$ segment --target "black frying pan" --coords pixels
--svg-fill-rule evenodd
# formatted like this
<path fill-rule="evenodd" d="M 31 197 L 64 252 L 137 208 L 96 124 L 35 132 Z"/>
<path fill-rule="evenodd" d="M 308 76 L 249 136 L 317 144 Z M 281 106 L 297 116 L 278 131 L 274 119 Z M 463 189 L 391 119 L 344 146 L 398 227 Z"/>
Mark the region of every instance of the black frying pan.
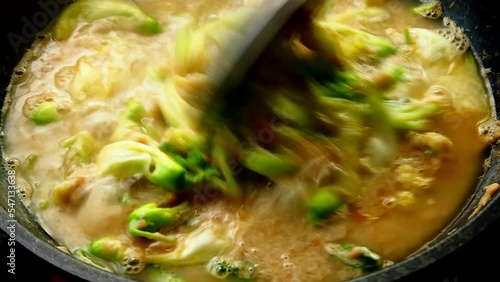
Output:
<path fill-rule="evenodd" d="M 430 243 L 429 247 L 392 266 L 378 272 L 353 280 L 357 282 L 364 281 L 394 281 L 400 279 L 428 279 L 422 271 L 446 259 L 457 249 L 477 238 L 478 234 L 485 231 L 496 232 L 490 228 L 499 227 L 500 199 L 495 195 L 482 211 L 470 220 L 467 219 L 478 202 L 486 185 L 495 182 L 500 182 L 500 173 L 496 173 L 500 168 L 500 145 L 493 145 L 487 153 L 491 165 L 478 181 L 473 193 L 462 211 L 445 231 Z M 2 52 L 0 68 L 1 105 L 14 67 L 39 31 L 56 15 L 69 0 L 22 0 L 8 2 L 8 8 L 4 8 L 2 39 Z M 491 85 L 492 97 L 496 104 L 500 106 L 500 49 L 500 27 L 494 0 L 443 0 L 447 15 L 456 21 L 460 26 L 464 27 L 472 42 L 472 47 L 482 65 L 491 71 L 487 77 Z M 42 260 L 80 279 L 91 281 L 131 281 L 90 266 L 57 249 L 57 245 L 32 218 L 20 201 L 15 199 L 15 242 L 35 254 Z M 0 228 L 8 234 L 13 230 L 7 228 L 10 224 L 8 214 L 8 173 L 6 167 L 0 167 Z M 443 281 L 480 281 L 482 276 L 478 276 L 476 280 L 465 280 L 458 277 L 449 277 Z M 496 114 L 500 114 L 500 107 L 496 106 Z M 0 269 L 7 271 L 4 264 Z M 2 258 L 9 254 L 1 253 Z M 485 258 L 469 258 L 479 260 Z"/>

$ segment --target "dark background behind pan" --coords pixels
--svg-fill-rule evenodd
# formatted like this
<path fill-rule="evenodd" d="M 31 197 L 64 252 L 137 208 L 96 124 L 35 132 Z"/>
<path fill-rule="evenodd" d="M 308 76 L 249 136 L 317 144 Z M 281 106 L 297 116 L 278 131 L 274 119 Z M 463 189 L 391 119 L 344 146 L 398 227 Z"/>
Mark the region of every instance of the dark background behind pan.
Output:
<path fill-rule="evenodd" d="M 424 281 L 441 282 L 500 281 L 499 274 L 500 266 L 497 257 L 500 252 L 500 202 L 497 195 L 480 215 L 469 222 L 460 217 L 453 225 L 461 227 L 453 236 L 443 236 L 443 240 L 431 247 L 430 251 L 422 253 L 402 263 L 395 269 L 363 278 L 370 281 L 392 281 L 397 277 L 402 282 Z M 16 230 L 16 275 L 8 275 L 7 256 L 9 252 L 6 233 L 0 231 L 0 281 L 30 281 L 78 282 L 82 281 L 79 277 L 86 277 L 91 281 L 114 281 L 113 276 L 92 270 L 51 247 L 50 240 L 43 231 L 29 218 L 21 203 L 16 202 L 16 217 L 19 226 Z M 4 2 L 1 30 L 2 50 L 0 57 L 0 86 L 2 91 L 0 97 L 4 97 L 12 70 L 21 57 L 25 48 L 29 47 L 32 39 L 69 0 L 23 0 Z M 443 0 L 447 14 L 465 28 L 484 67 L 492 70 L 488 77 L 492 87 L 495 101 L 500 101 L 499 87 L 500 83 L 500 29 L 498 17 L 500 11 L 495 8 L 495 0 Z M 500 176 L 495 172 L 499 162 L 494 157 L 492 167 L 484 177 L 486 181 L 500 181 Z M 2 185 L 0 192 L 0 204 L 5 207 L 5 170 L 1 170 L 0 177 Z M 481 194 L 476 193 L 465 211 L 471 211 Z M 4 209 L 0 209 L 1 229 L 5 229 L 6 214 Z M 497 148 L 493 148 L 493 155 L 497 154 Z M 478 185 L 478 192 L 485 185 Z"/>

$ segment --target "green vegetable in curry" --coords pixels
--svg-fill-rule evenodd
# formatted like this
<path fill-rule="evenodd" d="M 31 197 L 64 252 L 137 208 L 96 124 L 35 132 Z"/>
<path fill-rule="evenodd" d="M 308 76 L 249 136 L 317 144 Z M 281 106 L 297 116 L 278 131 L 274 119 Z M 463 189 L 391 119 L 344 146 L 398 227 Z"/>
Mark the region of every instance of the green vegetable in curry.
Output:
<path fill-rule="evenodd" d="M 315 192 L 313 196 L 310 200 L 308 204 L 308 218 L 309 222 L 313 225 L 317 225 L 321 221 L 327 219 L 333 215 L 343 204 L 343 202 L 326 188 L 322 188 Z"/>
<path fill-rule="evenodd" d="M 161 32 L 163 29 L 160 23 L 154 18 L 148 15 L 131 1 L 125 0 L 79 0 L 67 7 L 58 17 L 53 29 L 53 35 L 56 40 L 66 40 L 72 33 L 76 29 L 78 24 L 82 20 L 89 22 L 95 21 L 102 18 L 119 16 L 126 17 L 140 26 L 143 32 L 152 34 Z"/>
<path fill-rule="evenodd" d="M 98 258 L 108 261 L 118 261 L 123 259 L 126 250 L 128 246 L 122 241 L 118 239 L 110 237 L 104 237 L 90 243 L 88 248 L 88 252 L 92 255 Z"/>
<path fill-rule="evenodd" d="M 331 255 L 334 256 L 343 262 L 355 268 L 359 268 L 364 272 L 372 272 L 378 270 L 382 268 L 383 262 L 380 256 L 370 250 L 366 247 L 362 246 L 358 246 L 351 244 L 327 244 L 325 247 L 326 251 Z"/>
<path fill-rule="evenodd" d="M 207 270 L 210 274 L 218 279 L 227 279 L 241 281 L 248 281 L 252 280 L 254 273 L 255 266 L 247 261 L 238 261 L 230 262 L 220 257 L 214 257 L 208 262 L 207 266 Z"/>
<path fill-rule="evenodd" d="M 170 243 L 175 242 L 175 237 L 169 236 L 165 236 L 158 232 L 161 228 L 170 227 L 177 223 L 182 213 L 188 209 L 187 205 L 183 204 L 174 207 L 166 208 L 158 207 L 158 204 L 154 203 L 149 203 L 134 210 L 130 215 L 129 225 L 128 229 L 130 234 L 133 236 L 137 236 Z"/>

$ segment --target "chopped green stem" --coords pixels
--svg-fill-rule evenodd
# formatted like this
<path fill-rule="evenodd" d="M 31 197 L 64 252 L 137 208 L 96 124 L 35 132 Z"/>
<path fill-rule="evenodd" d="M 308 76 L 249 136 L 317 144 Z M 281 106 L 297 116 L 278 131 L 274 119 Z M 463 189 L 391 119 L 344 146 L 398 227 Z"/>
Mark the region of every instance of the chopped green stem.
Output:
<path fill-rule="evenodd" d="M 61 13 L 54 26 L 53 33 L 55 40 L 61 41 L 69 38 L 81 20 L 92 22 L 104 18 L 118 16 L 127 17 L 136 22 L 141 26 L 143 32 L 148 33 L 157 33 L 162 31 L 163 29 L 158 20 L 148 15 L 132 2 L 131 1 L 115 0 L 80 0 L 70 4 L 62 13 Z"/>
<path fill-rule="evenodd" d="M 134 236 L 143 237 L 159 241 L 163 241 L 169 243 L 173 243 L 177 240 L 175 236 L 167 236 L 157 232 L 161 228 L 173 226 L 178 220 L 181 214 L 185 212 L 188 208 L 187 204 L 182 204 L 178 206 L 170 208 L 159 208 L 157 203 L 149 203 L 134 210 L 129 217 L 129 233 Z"/>

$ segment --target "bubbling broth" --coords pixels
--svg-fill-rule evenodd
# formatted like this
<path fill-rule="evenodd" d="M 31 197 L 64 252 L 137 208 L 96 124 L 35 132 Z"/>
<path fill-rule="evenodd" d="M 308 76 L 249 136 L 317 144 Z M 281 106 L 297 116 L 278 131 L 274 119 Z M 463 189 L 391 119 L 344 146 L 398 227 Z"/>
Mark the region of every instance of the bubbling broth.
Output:
<path fill-rule="evenodd" d="M 439 2 L 328 0 L 310 22 L 292 23 L 273 42 L 228 100 L 210 113 L 204 111 L 210 99 L 208 70 L 224 62 L 224 52 L 258 13 L 263 1 L 227 0 L 223 1 L 81 0 L 68 5 L 27 52 L 9 86 L 8 102 L 4 110 L 5 156 L 17 169 L 19 195 L 44 229 L 72 255 L 100 268 L 141 281 L 217 281 L 224 278 L 245 281 L 344 281 L 379 270 L 400 261 L 424 246 L 447 226 L 465 203 L 482 169 L 484 151 L 494 141 L 480 134 L 480 128 L 494 119 L 487 85 L 463 29 L 445 16 Z"/>

